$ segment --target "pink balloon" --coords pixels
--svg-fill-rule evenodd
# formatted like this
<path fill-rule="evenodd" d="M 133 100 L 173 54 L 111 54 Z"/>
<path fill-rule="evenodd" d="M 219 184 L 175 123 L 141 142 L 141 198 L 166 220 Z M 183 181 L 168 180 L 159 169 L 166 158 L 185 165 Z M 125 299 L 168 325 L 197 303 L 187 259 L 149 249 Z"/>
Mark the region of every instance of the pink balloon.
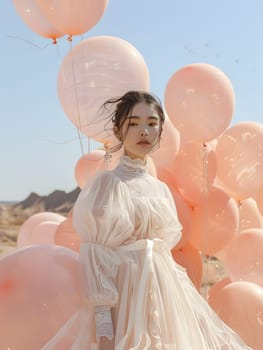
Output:
<path fill-rule="evenodd" d="M 166 183 L 169 187 L 177 187 L 174 171 L 171 167 L 171 164 L 168 164 L 160 166 L 161 165 L 156 164 L 157 173 L 157 177 L 162 181 Z"/>
<path fill-rule="evenodd" d="M 230 277 L 225 277 L 211 286 L 208 291 L 208 301 L 210 305 L 215 305 L 215 304 L 220 296 L 220 294 L 225 286 L 233 282 L 228 278 Z"/>
<path fill-rule="evenodd" d="M 55 232 L 54 241 L 55 239 L 55 244 L 69 248 L 77 252 L 79 252 L 81 242 L 80 237 L 73 226 L 72 217 L 68 217 L 67 219 L 59 224 Z"/>
<path fill-rule="evenodd" d="M 258 207 L 256 201 L 252 198 L 248 198 L 240 202 L 239 211 L 239 218 L 240 216 L 239 223 L 239 230 L 240 232 L 250 228 L 263 228 L 263 219 L 258 209 Z"/>
<path fill-rule="evenodd" d="M 1 306 L 0 319 L 1 337 L 0 341 L 1 345 L 1 349 L 24 350 L 33 350 L 40 349 L 58 330 L 80 306 L 82 292 L 79 277 L 79 268 L 78 255 L 66 248 L 49 245 L 41 245 L 20 249 L 4 257 L 0 261 L 0 302 Z"/>
<path fill-rule="evenodd" d="M 160 147 L 155 151 L 151 155 L 153 160 L 157 167 L 157 168 L 161 167 L 165 167 L 169 166 L 177 154 L 179 150 L 180 144 L 180 135 L 178 131 L 173 125 L 170 120 L 168 116 L 166 114 L 161 138 Z"/>
<path fill-rule="evenodd" d="M 104 159 L 105 151 L 103 150 L 95 150 L 86 154 L 79 159 L 75 167 L 75 176 L 78 186 L 82 189 L 90 178 L 94 176 L 98 171 L 103 169 L 105 165 L 104 164 Z"/>
<path fill-rule="evenodd" d="M 65 217 L 59 214 L 51 212 L 40 212 L 42 213 L 35 214 L 31 216 L 27 219 L 25 221 L 20 228 L 18 233 L 17 242 L 17 247 L 19 248 L 24 247 L 30 244 L 32 232 L 36 226 L 43 222 L 50 221 L 55 223 L 59 223 L 65 220 Z"/>
<path fill-rule="evenodd" d="M 263 289 L 255 284 L 250 282 L 234 282 L 228 284 L 224 287 L 221 290 L 217 295 L 210 303 L 212 307 L 227 325 L 229 325 L 244 341 L 244 342 L 255 350 L 261 350 L 263 342 Z"/>
<path fill-rule="evenodd" d="M 13 0 L 13 4 L 17 12 L 22 19 L 29 28 L 41 36 L 53 39 L 55 43 L 56 38 L 58 38 L 64 35 L 63 32 L 59 31 L 55 25 L 54 27 L 51 23 L 43 13 L 41 9 L 36 2 L 36 0 Z"/>
<path fill-rule="evenodd" d="M 226 265 L 228 273 L 230 277 L 233 281 L 243 280 L 255 283 L 263 287 L 263 229 L 247 229 L 241 233 L 238 237 L 233 240 L 227 249 L 226 256 Z"/>
<path fill-rule="evenodd" d="M 177 247 L 173 248 L 172 253 L 172 255 L 175 261 L 179 264 L 186 268 L 186 270 L 191 280 L 198 290 L 201 288 L 202 276 L 203 268 L 201 256 L 199 251 L 189 244 L 187 244 L 182 247 L 178 249 Z"/>
<path fill-rule="evenodd" d="M 61 64 L 58 76 L 58 93 L 60 102 L 67 116 L 77 127 L 81 132 L 102 143 L 111 143 L 115 144 L 117 140 L 114 136 L 112 130 L 112 124 L 109 117 L 112 110 L 101 109 L 102 104 L 109 98 L 116 97 L 121 95 L 129 90 L 149 90 L 149 77 L 148 70 L 143 58 L 136 48 L 126 41 L 117 37 L 103 36 L 98 36 L 84 40 L 73 48 L 64 59 Z"/>
<path fill-rule="evenodd" d="M 253 198 L 248 198 L 244 200 L 243 200 L 238 204 L 239 210 L 239 226 L 238 230 L 242 233 L 244 231 L 248 229 L 260 228 L 261 230 L 263 227 L 263 219 L 260 214 L 255 201 Z M 232 241 L 233 240 L 239 236 L 236 236 L 221 250 L 215 253 L 214 255 L 224 262 L 226 261 L 226 256 L 228 248 Z"/>
<path fill-rule="evenodd" d="M 176 182 L 179 189 L 183 196 L 190 202 L 194 204 L 204 200 L 205 193 L 209 192 L 216 176 L 216 158 L 214 152 L 209 145 L 204 146 L 203 144 L 195 142 L 187 142 L 182 145 L 179 152 L 175 158 L 172 167 L 174 171 Z"/>
<path fill-rule="evenodd" d="M 82 34 L 86 32 L 96 25 L 103 15 L 108 3 L 107 0 L 42 0 L 36 0 L 36 2 L 48 20 L 58 29 L 65 34 L 74 35 L 78 35 Z"/>
<path fill-rule="evenodd" d="M 33 227 L 32 231 L 31 232 L 30 237 L 28 237 L 29 241 L 28 239 L 27 245 L 38 244 L 45 244 L 43 243 L 50 244 L 54 244 L 54 242 L 55 232 L 59 224 L 59 222 L 49 221 L 44 221 Z"/>
<path fill-rule="evenodd" d="M 220 135 L 228 126 L 233 116 L 235 100 L 233 88 L 231 82 L 223 72 L 214 66 L 203 63 L 195 63 L 183 67 L 172 75 L 167 84 L 165 92 L 165 106 L 168 114 L 177 129 L 179 130 L 183 137 L 189 140 L 205 142 L 213 139 Z"/>
<path fill-rule="evenodd" d="M 205 254 L 212 255 L 223 248 L 226 245 L 237 235 L 238 225 L 238 208 L 234 199 L 229 197 L 225 192 L 215 187 L 213 187 L 207 196 L 206 200 L 201 202 L 194 207 L 192 215 L 192 224 L 191 231 L 189 235 L 189 243 L 190 243 Z"/>
<path fill-rule="evenodd" d="M 224 132 L 224 134 L 220 136 L 215 150 L 217 159 L 218 166 L 217 175 L 221 185 L 231 196 L 239 200 L 249 197 L 257 191 L 263 184 L 263 179 L 262 175 L 263 171 L 263 125 L 255 122 L 242 122 L 233 126 Z"/>
<path fill-rule="evenodd" d="M 233 238 L 227 245 L 223 247 L 224 248 L 214 253 L 213 256 L 214 256 L 223 262 L 225 262 L 226 258 L 226 255 L 227 249 L 229 245 L 230 243 L 231 245 L 232 240 L 236 238 L 234 236 Z"/>

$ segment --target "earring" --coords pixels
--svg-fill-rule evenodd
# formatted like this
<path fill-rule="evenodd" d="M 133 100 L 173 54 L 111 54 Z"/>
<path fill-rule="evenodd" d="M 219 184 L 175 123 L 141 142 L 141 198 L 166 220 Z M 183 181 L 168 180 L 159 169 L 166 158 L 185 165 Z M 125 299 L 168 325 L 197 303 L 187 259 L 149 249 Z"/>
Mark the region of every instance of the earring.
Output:
<path fill-rule="evenodd" d="M 112 155 L 110 153 L 110 149 L 108 145 L 109 144 L 104 144 L 104 148 L 105 152 L 104 157 L 104 162 L 106 169 L 109 169 L 110 167 L 111 162 L 112 158 Z"/>

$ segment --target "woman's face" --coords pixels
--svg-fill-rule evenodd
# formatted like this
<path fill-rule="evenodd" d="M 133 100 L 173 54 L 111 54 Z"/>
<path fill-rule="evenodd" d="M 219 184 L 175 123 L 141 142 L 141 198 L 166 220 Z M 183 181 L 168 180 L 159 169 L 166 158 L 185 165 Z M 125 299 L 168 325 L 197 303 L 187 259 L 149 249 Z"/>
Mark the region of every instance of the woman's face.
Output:
<path fill-rule="evenodd" d="M 139 158 L 145 161 L 145 157 L 155 148 L 159 138 L 161 123 L 160 118 L 153 106 L 148 104 L 144 102 L 140 102 L 134 106 L 131 114 L 125 121 L 121 129 L 121 137 L 126 155 L 133 159 Z"/>

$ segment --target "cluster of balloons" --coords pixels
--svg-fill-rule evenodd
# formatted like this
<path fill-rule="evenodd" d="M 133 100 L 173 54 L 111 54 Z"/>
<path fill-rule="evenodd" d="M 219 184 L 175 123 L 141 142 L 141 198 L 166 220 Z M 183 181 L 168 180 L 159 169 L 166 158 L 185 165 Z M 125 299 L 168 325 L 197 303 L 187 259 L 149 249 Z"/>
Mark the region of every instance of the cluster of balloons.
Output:
<path fill-rule="evenodd" d="M 223 320 L 233 328 L 253 349 L 261 350 L 263 342 L 263 130 L 262 123 L 244 122 L 230 126 L 235 106 L 235 97 L 231 82 L 223 72 L 216 67 L 206 63 L 195 63 L 183 67 L 175 72 L 168 81 L 164 95 L 164 104 L 167 113 L 160 148 L 152 155 L 149 172 L 167 183 L 172 192 L 183 228 L 182 239 L 172 251 L 173 258 L 185 267 L 198 290 L 202 282 L 202 256 L 215 256 L 225 264 L 228 276 L 210 287 L 208 298 L 210 304 Z M 2 259 L 0 265 L 0 302 L 11 307 L 1 310 L 0 323 L 5 325 L 2 341 L 6 348 L 27 350 L 40 348 L 43 343 L 75 310 L 81 301 L 81 289 L 76 271 L 80 240 L 73 226 L 70 212 L 67 217 L 47 212 L 33 215 L 20 227 L 17 251 Z M 100 109 L 103 102 L 109 98 L 119 96 L 132 89 L 149 91 L 149 73 L 143 57 L 129 42 L 116 37 L 102 36 L 89 38 L 76 45 L 62 61 L 58 75 L 58 96 L 64 112 L 81 133 L 109 147 L 117 143 L 108 117 L 111 111 Z M 13 1 L 18 11 L 30 27 L 43 36 L 55 39 L 63 35 L 76 35 L 91 28 L 102 15 L 107 5 L 107 1 L 69 0 L 19 0 Z M 96 149 L 82 156 L 76 163 L 75 174 L 77 184 L 82 189 L 89 178 L 105 167 L 105 149 Z M 115 152 L 107 166 L 112 169 L 117 163 L 121 153 Z M 23 332 L 12 337 L 12 328 L 15 323 Z M 55 290 L 61 290 L 61 299 L 54 297 Z M 39 289 L 36 297 L 33 286 L 36 281 Z M 31 335 L 38 334 L 41 326 L 43 339 Z M 28 337 L 24 337 L 26 327 L 30 329 Z M 32 308 L 24 310 L 31 302 Z"/>
<path fill-rule="evenodd" d="M 219 69 L 211 65 L 198 63 L 189 65 L 178 70 L 168 81 L 165 92 L 165 107 L 171 121 L 180 134 L 180 147 L 176 154 L 171 155 L 170 161 L 164 164 L 155 159 L 157 175 L 169 185 L 173 193 L 179 216 L 184 228 L 181 243 L 171 251 L 175 259 L 186 267 L 196 287 L 201 285 L 201 256 L 215 256 L 224 264 L 227 276 L 213 285 L 208 292 L 208 301 L 221 318 L 232 328 L 254 349 L 261 350 L 263 342 L 263 214 L 262 206 L 263 182 L 263 124 L 252 122 L 243 122 L 230 126 L 234 110 L 234 93 L 230 81 Z M 169 146 L 165 149 L 169 152 Z"/>
<path fill-rule="evenodd" d="M 86 32 L 96 25 L 103 15 L 106 9 L 108 2 L 107 0 L 26 0 L 13 0 L 14 6 L 19 15 L 28 27 L 42 37 L 52 39 L 55 44 L 58 38 L 67 35 L 70 40 L 73 36 L 82 34 Z"/>

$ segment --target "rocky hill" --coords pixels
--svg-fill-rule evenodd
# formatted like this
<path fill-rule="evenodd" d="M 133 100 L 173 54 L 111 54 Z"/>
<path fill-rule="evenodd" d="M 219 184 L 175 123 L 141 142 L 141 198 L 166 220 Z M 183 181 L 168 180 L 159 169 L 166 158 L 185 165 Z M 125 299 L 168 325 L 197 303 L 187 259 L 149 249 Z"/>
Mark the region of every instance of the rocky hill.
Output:
<path fill-rule="evenodd" d="M 35 193 L 31 193 L 27 198 L 20 202 L 12 205 L 0 205 L 0 248 L 3 246 L 15 246 L 18 232 L 21 226 L 26 219 L 34 214 L 46 211 L 55 212 L 61 215 L 66 216 L 73 206 L 81 189 L 77 188 L 72 191 L 67 193 L 64 191 L 57 190 L 46 196 L 41 196 Z M 0 253 L 1 255 L 1 248 Z"/>
<path fill-rule="evenodd" d="M 26 199 L 12 206 L 14 210 L 30 211 L 32 214 L 32 211 L 36 212 L 45 211 L 49 211 L 56 212 L 62 214 L 67 214 L 72 207 L 75 202 L 81 189 L 77 188 L 72 191 L 67 193 L 65 191 L 57 190 L 46 196 L 40 196 L 34 192 L 29 195 Z"/>

